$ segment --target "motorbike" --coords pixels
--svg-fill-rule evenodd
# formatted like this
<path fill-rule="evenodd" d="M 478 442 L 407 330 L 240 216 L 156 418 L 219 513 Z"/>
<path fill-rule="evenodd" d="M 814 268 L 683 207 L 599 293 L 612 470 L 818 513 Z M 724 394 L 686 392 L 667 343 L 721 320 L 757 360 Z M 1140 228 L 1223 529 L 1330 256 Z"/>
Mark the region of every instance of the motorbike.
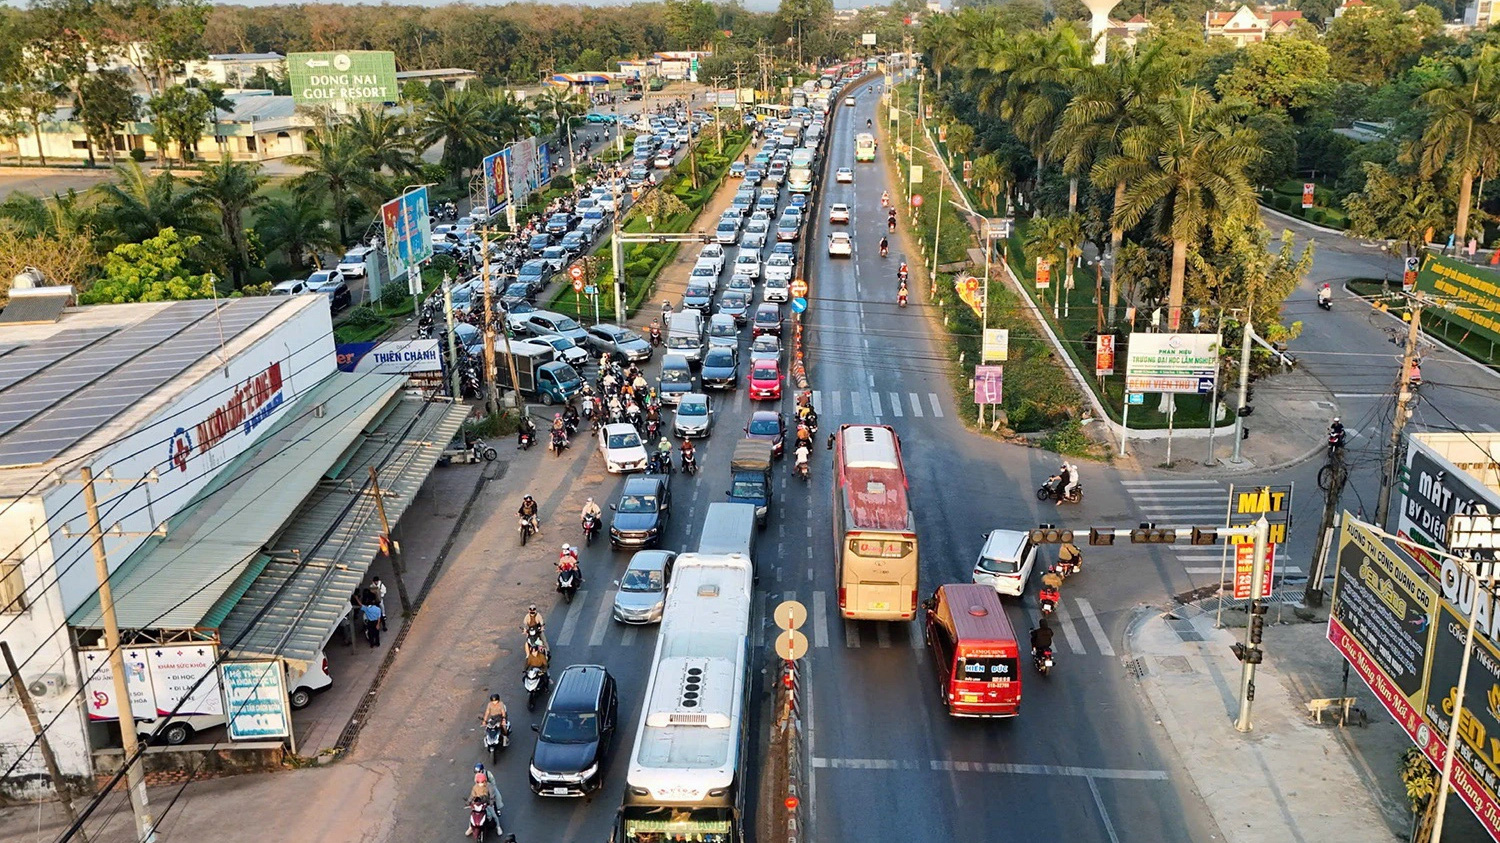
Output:
<path fill-rule="evenodd" d="M 484 745 L 490 754 L 491 763 L 495 763 L 501 750 L 509 746 L 510 734 L 510 725 L 507 718 L 492 715 L 485 723 Z"/>
<path fill-rule="evenodd" d="M 649 335 L 649 340 L 650 344 L 653 348 L 657 348 L 661 346 L 663 342 L 661 331 L 659 327 L 651 327 Z"/>
<path fill-rule="evenodd" d="M 1331 297 L 1319 296 L 1317 301 L 1318 307 L 1326 311 L 1331 311 Z"/>
<path fill-rule="evenodd" d="M 536 526 L 535 521 L 531 518 L 522 517 L 517 531 L 521 534 L 521 543 L 523 547 L 530 537 L 536 533 Z"/>
<path fill-rule="evenodd" d="M 1070 493 L 1064 494 L 1060 475 L 1052 475 L 1037 491 L 1038 501 L 1055 500 L 1068 503 L 1080 503 L 1083 496 L 1081 483 L 1075 483 Z"/>
<path fill-rule="evenodd" d="M 564 597 L 566 603 L 571 603 L 581 584 L 581 577 L 579 568 L 575 565 L 567 568 L 560 567 L 558 571 L 557 589 Z"/>
<path fill-rule="evenodd" d="M 567 437 L 572 437 L 577 434 L 578 426 L 578 420 L 576 416 L 564 415 L 564 430 Z"/>
<path fill-rule="evenodd" d="M 898 293 L 898 306 L 901 308 L 906 308 L 908 301 L 908 294 L 904 291 Z"/>
<path fill-rule="evenodd" d="M 880 255 L 883 259 L 888 256 L 888 244 L 881 244 L 880 249 Z"/>
<path fill-rule="evenodd" d="M 1050 671 L 1054 662 L 1054 653 L 1052 648 L 1048 647 L 1039 650 L 1034 648 L 1032 653 L 1033 657 L 1034 667 L 1039 674 L 1046 676 Z"/>
<path fill-rule="evenodd" d="M 1327 439 L 1327 454 L 1331 459 L 1346 444 L 1347 432 L 1341 428 L 1336 430 L 1330 430 Z"/>
<path fill-rule="evenodd" d="M 1061 593 L 1054 589 L 1043 588 L 1039 593 L 1039 606 L 1042 617 L 1049 617 L 1056 609 Z"/>
<path fill-rule="evenodd" d="M 646 423 L 646 435 L 648 440 L 655 440 L 659 438 L 660 423 L 658 419 L 648 419 Z"/>
<path fill-rule="evenodd" d="M 800 478 L 805 481 L 810 480 L 810 468 L 808 460 L 804 459 L 796 463 L 794 469 L 794 473 Z"/>
<path fill-rule="evenodd" d="M 486 829 L 489 823 L 489 811 L 488 804 L 485 800 L 478 798 L 472 798 L 468 804 L 469 812 L 468 828 L 466 832 L 466 837 L 472 837 L 476 841 L 483 841 Z"/>
<path fill-rule="evenodd" d="M 550 684 L 550 676 L 546 670 L 538 666 L 531 666 L 526 669 L 523 679 L 523 688 L 527 694 L 527 711 L 534 711 L 537 700 L 546 693 Z"/>
<path fill-rule="evenodd" d="M 554 430 L 551 439 L 550 448 L 553 452 L 555 456 L 560 456 L 563 451 L 567 448 L 569 444 L 567 436 L 565 432 L 561 430 Z"/>
<path fill-rule="evenodd" d="M 695 475 L 697 472 L 696 456 L 691 454 L 682 456 L 682 470 L 685 475 Z"/>
<path fill-rule="evenodd" d="M 1069 560 L 1059 560 L 1052 566 L 1051 571 L 1056 573 L 1065 580 L 1065 579 L 1078 572 L 1081 568 L 1081 559 L 1076 557 Z"/>
<path fill-rule="evenodd" d="M 522 428 L 518 434 L 519 448 L 523 450 L 529 450 L 534 441 L 534 430 L 530 428 Z"/>
<path fill-rule="evenodd" d="M 652 473 L 657 473 L 671 475 L 674 471 L 673 462 L 669 452 L 665 452 L 658 450 L 652 452 L 648 459 L 650 464 L 649 469 Z"/>
<path fill-rule="evenodd" d="M 1422 375 L 1419 363 L 1413 362 L 1409 369 L 1408 376 L 1408 386 L 1411 391 L 1417 391 L 1422 384 Z"/>
<path fill-rule="evenodd" d="M 582 517 L 582 529 L 585 535 L 586 545 L 591 545 L 593 540 L 597 537 L 600 531 L 600 521 L 596 516 L 589 514 Z"/>
<path fill-rule="evenodd" d="M 488 445 L 481 439 L 476 438 L 470 442 L 468 446 L 474 462 L 482 461 L 493 461 L 497 458 L 498 454 L 496 449 Z"/>

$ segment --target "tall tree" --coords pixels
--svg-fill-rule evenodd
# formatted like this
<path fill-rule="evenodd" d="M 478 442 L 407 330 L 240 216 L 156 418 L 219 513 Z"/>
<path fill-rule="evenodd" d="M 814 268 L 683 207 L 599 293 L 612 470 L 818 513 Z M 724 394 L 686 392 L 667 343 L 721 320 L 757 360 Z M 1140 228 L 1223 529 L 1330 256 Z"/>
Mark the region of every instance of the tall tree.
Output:
<path fill-rule="evenodd" d="M 187 182 L 196 197 L 218 211 L 221 234 L 229 248 L 232 257 L 228 262 L 235 289 L 243 287 L 250 261 L 244 218 L 245 213 L 265 200 L 260 191 L 267 179 L 261 172 L 261 165 L 254 162 L 236 162 L 226 157 L 217 163 L 204 169 L 203 173 Z"/>
<path fill-rule="evenodd" d="M 484 95 L 472 88 L 461 91 L 448 91 L 442 96 L 420 105 L 417 113 L 419 140 L 425 150 L 442 143 L 441 162 L 455 178 L 460 178 L 477 165 L 484 154 L 491 151 L 492 138 L 485 120 L 488 104 Z"/>
<path fill-rule="evenodd" d="M 1092 49 L 1070 24 L 1059 22 L 1044 32 L 1025 32 L 994 45 L 993 52 L 981 42 L 981 69 L 991 75 L 991 83 L 981 95 L 981 104 L 995 107 L 999 117 L 1011 123 L 1014 133 L 1027 144 L 1038 162 L 1038 177 L 1047 164 L 1052 138 L 1059 130 L 1064 110 L 1073 97 L 1077 77 L 1090 63 Z M 1076 179 L 1070 194 L 1070 212 L 1076 205 Z"/>
<path fill-rule="evenodd" d="M 210 298 L 217 294 L 210 274 L 196 272 L 195 252 L 202 239 L 195 235 L 180 236 L 174 229 L 168 228 L 140 243 L 126 243 L 118 246 L 105 257 L 103 275 L 95 284 L 79 295 L 79 302 L 85 304 L 147 302 Z"/>
<path fill-rule="evenodd" d="M 1330 58 L 1328 49 L 1318 42 L 1295 37 L 1283 37 L 1248 45 L 1237 54 L 1234 65 L 1218 77 L 1214 84 L 1215 90 L 1224 98 L 1239 97 L 1265 110 L 1303 111 L 1321 104 L 1332 94 L 1333 83 L 1329 74 Z"/>
<path fill-rule="evenodd" d="M 1364 5 L 1347 10 L 1330 24 L 1324 40 L 1332 59 L 1330 69 L 1339 78 L 1376 84 L 1388 81 L 1420 55 L 1425 40 L 1441 30 L 1442 20 L 1430 6 L 1418 5 L 1410 14 L 1404 13 L 1397 0 L 1365 0 Z"/>
<path fill-rule="evenodd" d="M 420 160 L 417 155 L 408 117 L 404 113 L 394 112 L 380 106 L 365 105 L 356 110 L 347 121 L 347 129 L 352 141 L 371 168 L 378 172 L 388 171 L 394 175 L 409 175 L 418 171 Z"/>
<path fill-rule="evenodd" d="M 103 70 L 85 77 L 80 83 L 79 93 L 74 99 L 75 118 L 80 122 L 90 143 L 89 158 L 93 164 L 95 146 L 103 148 L 111 165 L 115 163 L 115 137 L 124 124 L 137 119 L 140 104 L 132 89 L 129 78 L 124 71 Z"/>
<path fill-rule="evenodd" d="M 1448 60 L 1445 73 L 1422 94 L 1419 100 L 1430 111 L 1430 119 L 1422 137 L 1422 172 L 1428 177 L 1447 166 L 1457 175 L 1458 189 L 1455 238 L 1460 247 L 1467 237 L 1474 179 L 1487 157 L 1492 157 L 1500 146 L 1500 47 L 1486 44 L 1476 56 Z"/>
<path fill-rule="evenodd" d="M 164 229 L 171 228 L 185 235 L 212 234 L 213 226 L 204 216 L 198 195 L 182 187 L 180 182 L 169 172 L 151 176 L 134 161 L 128 161 L 115 168 L 116 178 L 94 188 L 98 196 L 99 230 L 109 243 L 138 243 L 154 237 Z"/>
<path fill-rule="evenodd" d="M 160 155 L 170 170 L 170 157 L 166 148 L 162 146 L 161 141 L 175 142 L 178 146 L 179 159 L 185 164 L 194 152 L 214 112 L 214 108 L 209 99 L 202 91 L 176 84 L 149 100 L 147 104 L 151 112 L 153 125 L 153 139 L 157 141 Z"/>
<path fill-rule="evenodd" d="M 1114 209 L 1112 225 L 1125 230 L 1152 216 L 1156 235 L 1172 245 L 1168 309 L 1168 330 L 1180 329 L 1188 253 L 1205 235 L 1209 227 L 1230 218 L 1255 212 L 1254 194 L 1245 171 L 1262 153 L 1253 132 L 1239 124 L 1236 105 L 1215 102 L 1204 89 L 1190 88 L 1147 108 L 1146 121 L 1124 133 L 1120 154 L 1102 162 L 1105 178 L 1112 172 L 1140 173 L 1129 181 L 1123 201 Z"/>
<path fill-rule="evenodd" d="M 373 207 L 377 207 L 386 187 L 378 174 L 369 168 L 346 128 L 337 124 L 316 129 L 307 136 L 309 151 L 288 157 L 287 162 L 302 168 L 303 172 L 290 181 L 294 189 L 307 196 L 329 198 L 341 243 L 349 242 L 350 199 L 357 194 Z"/>
<path fill-rule="evenodd" d="M 992 152 L 975 159 L 971 170 L 972 180 L 982 198 L 988 199 L 988 207 L 998 214 L 1004 212 L 1006 204 L 1004 200 L 1014 177 L 1006 163 L 997 153 Z"/>
<path fill-rule="evenodd" d="M 299 274 L 306 266 L 305 256 L 311 251 L 324 250 L 335 251 L 343 247 L 342 239 L 330 230 L 325 210 L 319 198 L 303 193 L 294 193 L 291 197 L 270 199 L 258 209 L 255 215 L 257 234 L 269 248 L 285 251 L 291 269 Z"/>
<path fill-rule="evenodd" d="M 25 123 L 35 138 L 41 165 L 46 167 L 47 163 L 42 137 L 41 127 L 46 123 L 54 121 L 59 98 L 66 91 L 63 86 L 46 78 L 29 75 L 10 85 L 6 100 L 14 118 Z"/>
<path fill-rule="evenodd" d="M 680 49 L 699 50 L 711 43 L 718 30 L 717 13 L 713 5 L 705 0 L 665 0 L 665 11 L 666 31 Z"/>
<path fill-rule="evenodd" d="M 1409 257 L 1420 253 L 1429 231 L 1439 231 L 1448 223 L 1451 205 L 1439 192 L 1431 180 L 1412 173 L 1404 173 L 1374 162 L 1364 162 L 1362 166 L 1365 178 L 1363 189 L 1346 197 L 1343 203 L 1348 213 L 1350 235 L 1364 238 L 1397 240 L 1403 244 L 1405 255 Z"/>

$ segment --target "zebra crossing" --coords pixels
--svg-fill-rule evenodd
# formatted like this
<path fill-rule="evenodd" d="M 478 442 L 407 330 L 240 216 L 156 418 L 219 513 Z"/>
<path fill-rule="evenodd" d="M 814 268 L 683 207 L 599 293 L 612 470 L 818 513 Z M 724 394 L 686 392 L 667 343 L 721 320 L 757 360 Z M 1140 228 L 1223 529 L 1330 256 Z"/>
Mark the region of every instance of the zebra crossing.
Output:
<path fill-rule="evenodd" d="M 1141 514 L 1141 520 L 1152 522 L 1163 528 L 1189 529 L 1193 526 L 1223 525 L 1231 504 L 1229 489 L 1217 481 L 1207 479 L 1153 480 L 1121 480 L 1123 486 Z M 1234 567 L 1233 548 L 1225 545 L 1205 546 L 1174 544 L 1166 547 L 1192 578 L 1223 576 L 1224 584 L 1232 582 Z M 1276 578 L 1305 576 L 1305 570 L 1298 566 L 1285 566 L 1279 557 L 1276 562 Z"/>
<path fill-rule="evenodd" d="M 763 593 L 757 595 L 759 617 L 765 620 L 752 633 L 752 647 L 769 647 L 778 631 L 770 623 L 771 610 L 783 600 L 798 600 L 806 604 L 810 615 L 801 630 L 808 638 L 812 649 L 911 650 L 918 660 L 927 658 L 921 623 L 914 621 L 906 624 L 850 620 L 839 617 L 835 593 L 819 590 L 808 595 L 790 591 L 779 594 Z M 553 647 L 575 648 L 655 646 L 656 626 L 625 625 L 612 619 L 613 590 L 580 590 L 572 603 L 556 607 L 548 619 L 548 630 L 556 629 Z M 1113 657 L 1117 654 L 1099 614 L 1087 598 L 1065 596 L 1048 622 L 1060 635 L 1060 642 L 1073 654 Z M 1039 623 L 1039 607 L 1029 599 L 1017 607 L 1025 619 L 1016 625 L 1016 633 L 1022 637 Z M 1022 620 L 1011 613 L 1013 621 Z"/>
<path fill-rule="evenodd" d="M 812 390 L 813 404 L 824 415 L 841 416 L 846 402 L 852 417 L 857 419 L 872 418 L 876 419 L 893 418 L 941 418 L 945 415 L 937 392 L 928 392 L 924 397 L 921 393 L 871 389 L 862 390 Z"/>

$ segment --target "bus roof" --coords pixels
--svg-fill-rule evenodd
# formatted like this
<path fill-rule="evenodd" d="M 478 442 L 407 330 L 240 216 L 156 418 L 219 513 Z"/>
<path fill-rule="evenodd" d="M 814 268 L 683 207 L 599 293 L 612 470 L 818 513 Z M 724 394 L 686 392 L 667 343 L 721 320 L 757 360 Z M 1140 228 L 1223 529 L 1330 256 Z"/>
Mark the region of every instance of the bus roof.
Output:
<path fill-rule="evenodd" d="M 906 479 L 901 460 L 898 441 L 893 429 L 888 426 L 864 425 L 845 425 L 840 428 L 839 445 L 840 485 L 842 489 L 849 518 L 848 528 L 868 530 L 911 530 Z"/>
<path fill-rule="evenodd" d="M 739 739 L 745 686 L 746 646 L 753 585 L 750 559 L 738 554 L 683 554 L 678 557 L 666 601 L 642 717 L 627 776 L 628 786 L 648 789 L 651 802 L 689 804 L 707 801 L 709 790 L 729 787 L 737 777 Z"/>

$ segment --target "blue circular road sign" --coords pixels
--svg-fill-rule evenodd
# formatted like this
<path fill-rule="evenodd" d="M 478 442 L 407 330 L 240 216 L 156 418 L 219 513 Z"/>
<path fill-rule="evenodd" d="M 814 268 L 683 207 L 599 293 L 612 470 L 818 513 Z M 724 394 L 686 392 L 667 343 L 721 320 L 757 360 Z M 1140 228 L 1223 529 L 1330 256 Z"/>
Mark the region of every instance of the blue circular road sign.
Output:
<path fill-rule="evenodd" d="M 808 302 L 806 298 L 799 297 L 791 299 L 791 306 L 793 311 L 799 314 L 805 312 L 808 306 Z"/>

